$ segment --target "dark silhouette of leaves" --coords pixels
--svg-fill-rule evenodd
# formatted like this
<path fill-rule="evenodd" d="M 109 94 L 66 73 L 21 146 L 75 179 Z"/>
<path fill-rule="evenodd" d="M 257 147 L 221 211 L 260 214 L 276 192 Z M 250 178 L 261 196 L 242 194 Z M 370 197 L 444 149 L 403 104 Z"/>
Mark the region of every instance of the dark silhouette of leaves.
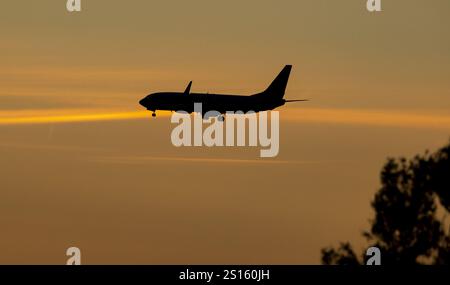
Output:
<path fill-rule="evenodd" d="M 440 207 L 450 212 L 450 144 L 433 154 L 419 155 L 409 160 L 403 158 L 397 159 L 389 158 L 381 172 L 381 187 L 377 193 L 371 205 L 375 212 L 375 217 L 371 224 L 370 231 L 362 234 L 373 245 L 381 250 L 383 264 L 450 264 L 450 237 L 445 228 L 445 222 L 437 217 L 437 211 Z M 346 264 L 350 265 L 362 264 L 361 260 L 365 260 L 365 256 L 359 259 L 349 243 L 342 243 L 338 249 L 328 248 L 322 250 L 322 264 Z"/>

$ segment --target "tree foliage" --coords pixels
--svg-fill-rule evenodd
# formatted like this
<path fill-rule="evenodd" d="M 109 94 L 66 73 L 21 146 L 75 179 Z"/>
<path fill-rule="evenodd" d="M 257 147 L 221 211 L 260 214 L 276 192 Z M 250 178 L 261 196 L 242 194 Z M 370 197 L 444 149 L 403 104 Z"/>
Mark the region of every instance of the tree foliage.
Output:
<path fill-rule="evenodd" d="M 433 154 L 426 153 L 408 160 L 404 158 L 396 159 L 389 158 L 381 172 L 381 187 L 377 193 L 371 205 L 375 212 L 375 217 L 371 222 L 370 231 L 362 233 L 370 245 L 378 247 L 382 254 L 382 264 L 450 264 L 450 239 L 448 226 L 444 218 L 438 218 L 437 212 L 440 209 L 448 214 L 450 210 L 450 144 Z M 359 258 L 349 243 L 341 243 L 337 249 L 331 248 L 322 249 L 322 264 L 346 264 L 351 265 L 364 263 L 365 253 Z"/>

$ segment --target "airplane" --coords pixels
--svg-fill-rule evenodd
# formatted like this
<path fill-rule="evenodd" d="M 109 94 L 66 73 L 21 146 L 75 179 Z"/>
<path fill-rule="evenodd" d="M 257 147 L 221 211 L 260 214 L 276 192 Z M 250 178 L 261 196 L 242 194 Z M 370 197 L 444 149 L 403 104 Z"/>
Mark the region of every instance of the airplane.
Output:
<path fill-rule="evenodd" d="M 234 112 L 241 111 L 245 113 L 252 111 L 257 112 L 271 110 L 286 104 L 285 103 L 307 101 L 307 99 L 291 100 L 283 99 L 291 70 L 293 65 L 286 65 L 278 75 L 268 87 L 267 89 L 262 92 L 252 95 L 236 95 L 191 93 L 190 91 L 192 84 L 192 80 L 188 85 L 184 92 L 160 92 L 151 94 L 139 101 L 140 105 L 152 112 L 152 116 L 156 117 L 156 110 L 179 111 L 184 111 L 188 113 L 194 112 L 194 103 L 202 103 L 202 115 L 209 111 L 218 111 L 222 116 L 221 120 L 224 119 L 223 115 L 227 112 Z"/>

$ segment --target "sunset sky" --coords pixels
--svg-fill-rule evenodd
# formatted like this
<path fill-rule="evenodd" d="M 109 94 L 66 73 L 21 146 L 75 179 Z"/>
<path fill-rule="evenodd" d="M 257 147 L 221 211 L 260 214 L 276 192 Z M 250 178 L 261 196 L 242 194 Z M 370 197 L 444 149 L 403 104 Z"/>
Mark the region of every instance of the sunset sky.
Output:
<path fill-rule="evenodd" d="M 1 2 L 0 26 L 0 264 L 65 264 L 67 247 L 76 246 L 82 250 L 82 263 L 103 264 L 205 264 L 213 263 L 300 264 L 319 264 L 321 248 L 345 241 L 353 241 L 360 251 L 367 245 L 361 237 L 373 215 L 370 202 L 379 186 L 379 172 L 387 157 L 410 156 L 443 146 L 450 139 L 450 2 L 446 0 L 383 0 L 383 12 L 374 14 L 367 11 L 363 0 L 336 1 L 314 0 L 144 1 L 82 0 L 82 13 L 67 13 L 65 0 L 10 0 Z M 168 112 L 153 118 L 137 102 L 147 94 L 160 91 L 183 91 L 191 79 L 193 92 L 251 94 L 264 90 L 286 63 L 293 67 L 285 99 L 307 98 L 311 100 L 280 108 L 280 154 L 272 159 L 259 159 L 259 148 L 214 148 L 174 147 L 169 140 L 172 126 Z"/>

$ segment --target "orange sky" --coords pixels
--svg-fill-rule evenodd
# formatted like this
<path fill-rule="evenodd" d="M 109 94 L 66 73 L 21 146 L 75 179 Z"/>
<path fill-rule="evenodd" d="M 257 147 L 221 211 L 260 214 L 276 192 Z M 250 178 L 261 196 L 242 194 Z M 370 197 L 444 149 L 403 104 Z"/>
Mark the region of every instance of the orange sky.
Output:
<path fill-rule="evenodd" d="M 359 250 L 365 246 L 360 236 L 372 215 L 370 202 L 377 188 L 379 171 L 387 156 L 409 156 L 444 145 L 449 140 L 450 118 L 450 73 L 449 2 L 416 0 L 383 1 L 383 13 L 376 15 L 367 13 L 364 1 L 277 1 L 261 0 L 213 2 L 209 1 L 83 1 L 83 13 L 67 14 L 64 1 L 43 0 L 39 1 L 7 0 L 0 11 L 0 165 L 0 225 L 3 234 L 0 240 L 0 263 L 65 263 L 65 249 L 70 246 L 80 246 L 85 263 L 278 263 L 307 264 L 320 262 L 320 248 L 343 241 L 354 241 Z M 174 148 L 170 142 L 171 126 L 167 112 L 154 119 L 136 103 L 148 93 L 165 90 L 182 91 L 192 79 L 194 92 L 251 94 L 264 89 L 286 63 L 294 65 L 285 98 L 307 98 L 311 101 L 280 108 L 281 132 L 279 157 L 261 161 L 258 148 Z"/>

